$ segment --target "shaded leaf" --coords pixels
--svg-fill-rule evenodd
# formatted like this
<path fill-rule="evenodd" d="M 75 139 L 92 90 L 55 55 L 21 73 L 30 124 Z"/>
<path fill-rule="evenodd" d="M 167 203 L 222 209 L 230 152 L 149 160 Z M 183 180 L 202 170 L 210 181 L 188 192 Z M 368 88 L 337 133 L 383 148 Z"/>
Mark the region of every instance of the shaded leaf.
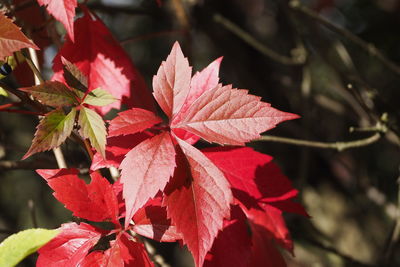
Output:
<path fill-rule="evenodd" d="M 110 122 L 109 132 L 109 136 L 125 135 L 130 134 L 134 134 L 142 131 L 158 123 L 162 122 L 161 118 L 155 115 L 153 112 L 138 108 L 134 108 L 129 110 L 118 113 L 119 115 Z"/>
<path fill-rule="evenodd" d="M 118 219 L 118 202 L 116 196 L 113 191 L 111 184 L 97 172 L 91 173 L 91 184 L 86 184 L 83 180 L 78 177 L 79 172 L 75 169 L 59 169 L 57 173 L 44 170 L 37 170 L 37 173 L 47 180 L 48 185 L 55 191 L 53 194 L 56 199 L 65 205 L 65 207 L 73 212 L 73 215 L 85 219 L 98 222 L 109 220 L 115 224 L 119 224 Z"/>
<path fill-rule="evenodd" d="M 84 259 L 90 249 L 97 243 L 101 236 L 101 233 L 94 227 L 85 223 L 78 224 L 74 223 L 68 223 L 62 225 L 59 229 L 60 233 L 53 239 L 39 250 L 39 256 L 36 265 L 38 267 L 49 267 L 72 266 L 78 266 Z"/>
<path fill-rule="evenodd" d="M 297 115 L 280 111 L 273 108 L 267 103 L 260 101 L 260 97 L 249 95 L 247 90 L 239 89 L 234 89 L 230 86 L 217 87 L 217 88 L 204 92 L 189 108 L 185 117 L 180 122 L 173 126 L 173 128 L 181 128 L 197 135 L 210 142 L 215 142 L 221 144 L 242 145 L 250 140 L 258 138 L 260 133 L 272 128 L 282 121 L 298 118 Z"/>
<path fill-rule="evenodd" d="M 133 215 L 139 209 L 151 198 L 155 196 L 159 190 L 163 190 L 166 184 L 172 175 L 175 167 L 175 150 L 169 133 L 163 133 L 144 141 L 132 149 L 125 157 L 120 166 L 121 170 L 121 182 L 123 185 L 123 195 L 125 200 L 126 210 L 126 214 L 125 227 L 127 227 Z"/>
<path fill-rule="evenodd" d="M 4 60 L 7 56 L 11 56 L 15 52 L 20 50 L 24 48 L 28 48 L 39 49 L 36 45 L 23 34 L 18 26 L 17 26 L 8 18 L 0 11 L 0 60 Z"/>
<path fill-rule="evenodd" d="M 73 28 L 75 13 L 75 9 L 77 6 L 77 0 L 37 0 L 41 6 L 46 6 L 47 11 L 55 18 L 63 24 L 68 34 L 72 41 L 74 41 L 74 26 Z"/>
<path fill-rule="evenodd" d="M 40 85 L 24 88 L 20 88 L 20 90 L 30 93 L 31 95 L 42 103 L 49 106 L 55 107 L 59 107 L 75 105 L 79 104 L 78 97 L 72 90 L 62 83 L 57 81 L 46 81 Z"/>
<path fill-rule="evenodd" d="M 247 216 L 252 223 L 257 225 L 259 233 L 271 240 L 273 239 L 279 244 L 293 254 L 293 243 L 291 239 L 289 230 L 288 230 L 281 211 L 273 206 L 265 205 L 262 211 L 257 209 L 244 210 Z"/>
<path fill-rule="evenodd" d="M 161 206 L 161 196 L 151 200 L 142 208 L 137 211 L 133 217 L 134 224 L 133 228 L 134 232 L 157 241 L 162 242 L 173 242 L 178 240 L 182 238 L 180 233 L 177 232 L 175 226 L 171 225 L 171 220 L 167 218 L 167 213 L 166 208 Z"/>
<path fill-rule="evenodd" d="M 276 206 L 284 211 L 297 213 L 306 216 L 308 216 L 304 209 L 299 203 L 293 202 L 293 199 L 298 195 L 298 190 L 294 189 L 288 178 L 283 174 L 278 166 L 272 162 L 273 157 L 258 152 L 248 147 L 219 147 L 203 149 L 202 151 L 213 163 L 223 171 L 226 177 L 231 184 L 234 197 L 242 203 L 247 208 L 263 209 L 266 204 Z"/>
<path fill-rule="evenodd" d="M 268 234 L 266 233 L 264 228 L 255 223 L 250 220 L 249 222 L 252 234 L 252 238 L 251 259 L 249 266 L 260 267 L 285 267 L 287 266 L 284 259 L 272 240 Z"/>
<path fill-rule="evenodd" d="M 83 138 L 88 138 L 91 144 L 96 150 L 96 151 L 100 152 L 104 159 L 105 156 L 106 136 L 106 129 L 105 124 L 101 116 L 95 112 L 95 111 L 85 107 L 81 107 L 79 114 L 78 123 L 80 126 L 80 133 Z"/>
<path fill-rule="evenodd" d="M 218 235 L 214 242 L 211 250 L 207 255 L 204 267 L 217 267 L 224 266 L 247 267 L 253 265 L 249 265 L 251 253 L 251 239 L 246 220 L 246 217 L 238 206 L 232 206 L 230 219 L 224 221 L 224 228 Z"/>
<path fill-rule="evenodd" d="M 28 151 L 23 157 L 22 159 L 25 159 L 34 154 L 40 152 L 52 149 L 61 145 L 71 133 L 74 125 L 76 113 L 76 109 L 72 108 L 70 112 L 66 116 L 61 109 L 57 109 L 46 114 L 44 118 L 42 118 L 37 127 L 33 141 L 31 146 Z"/>
<path fill-rule="evenodd" d="M 191 71 L 188 61 L 184 56 L 178 42 L 175 43 L 171 51 L 166 60 L 162 62 L 156 76 L 153 77 L 153 95 L 162 109 L 169 118 L 178 113 L 184 103 L 190 89 Z"/>
<path fill-rule="evenodd" d="M 91 170 L 96 170 L 101 168 L 105 168 L 114 167 L 119 168 L 120 164 L 124 158 L 127 153 L 138 144 L 154 135 L 148 132 L 142 132 L 137 134 L 115 137 L 111 137 L 107 138 L 106 153 L 106 159 L 103 158 L 100 153 L 95 153 L 92 161 Z"/>
<path fill-rule="evenodd" d="M 65 80 L 65 81 L 69 86 L 78 90 L 81 92 L 85 93 L 88 89 L 88 84 L 87 77 L 81 72 L 77 66 L 61 56 L 61 60 L 63 67 L 63 76 Z"/>
<path fill-rule="evenodd" d="M 150 94 L 147 89 L 144 81 L 132 63 L 129 56 L 125 52 L 118 42 L 99 18 L 92 14 L 85 8 L 83 8 L 84 16 L 74 21 L 75 42 L 67 39 L 55 58 L 53 67 L 54 73 L 53 79 L 64 82 L 63 71 L 62 57 L 74 64 L 87 78 L 89 91 L 99 88 L 109 92 L 117 100 L 111 104 L 106 106 L 95 108 L 103 115 L 113 108 L 120 109 L 122 103 L 126 104 L 130 107 L 135 104 L 136 107 L 153 108 L 153 101 Z"/>
<path fill-rule="evenodd" d="M 39 229 L 30 229 L 19 232 L 8 237 L 0 244 L 0 266 L 5 267 L 10 267 L 15 266 L 26 257 L 31 254 L 35 252 L 44 245 L 57 235 L 60 232 L 57 230 L 51 230 L 43 229 L 37 228 Z"/>
<path fill-rule="evenodd" d="M 177 139 L 178 143 L 186 157 L 190 173 L 190 177 L 176 177 L 174 174 L 174 179 L 185 181 L 181 186 L 166 195 L 163 203 L 167 208 L 167 212 L 177 230 L 182 233 L 183 242 L 187 245 L 194 258 L 196 266 L 202 266 L 206 254 L 210 250 L 219 230 L 223 228 L 223 219 L 229 216 L 230 212 L 230 204 L 232 201 L 232 196 L 229 184 L 221 171 L 203 154 L 198 150 L 180 139 Z"/>

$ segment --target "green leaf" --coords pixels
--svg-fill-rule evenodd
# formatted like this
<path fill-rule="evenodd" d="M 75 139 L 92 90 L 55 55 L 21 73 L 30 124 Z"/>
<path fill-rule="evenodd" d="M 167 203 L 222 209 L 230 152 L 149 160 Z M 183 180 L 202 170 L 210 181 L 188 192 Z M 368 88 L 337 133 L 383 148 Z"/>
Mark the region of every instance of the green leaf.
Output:
<path fill-rule="evenodd" d="M 63 75 L 66 82 L 69 86 L 74 88 L 77 89 L 82 92 L 86 92 L 88 88 L 88 84 L 87 77 L 79 70 L 77 66 L 69 61 L 63 57 L 61 58 L 63 65 Z"/>
<path fill-rule="evenodd" d="M 8 92 L 1 87 L 0 88 L 0 96 L 3 96 L 8 97 Z M 1 80 L 1 76 L 0 78 Z"/>
<path fill-rule="evenodd" d="M 65 106 L 78 105 L 79 103 L 77 99 L 77 95 L 72 90 L 62 83 L 57 81 L 48 81 L 36 86 L 24 88 L 20 88 L 20 90 L 30 93 L 34 97 L 38 100 L 40 100 L 43 104 L 55 107 L 61 107 Z"/>
<path fill-rule="evenodd" d="M 33 154 L 51 149 L 60 146 L 72 132 L 75 120 L 76 113 L 76 109 L 73 107 L 67 116 L 61 109 L 57 109 L 46 114 L 44 118 L 42 118 L 37 127 L 36 133 L 31 146 L 28 151 L 23 157 L 22 159 L 25 159 Z"/>
<path fill-rule="evenodd" d="M 105 124 L 101 116 L 94 111 L 88 108 L 82 107 L 80 111 L 79 116 L 78 123 L 80 127 L 80 133 L 83 138 L 88 138 L 92 146 L 105 158 L 106 133 L 106 129 Z"/>
<path fill-rule="evenodd" d="M 105 106 L 110 104 L 116 101 L 116 100 L 113 95 L 112 95 L 108 92 L 102 89 L 98 88 L 93 90 L 86 96 L 86 97 L 83 103 L 84 103 L 95 106 Z"/>
<path fill-rule="evenodd" d="M 19 232 L 10 236 L 6 239 L 0 244 L 0 266 L 5 267 L 10 267 L 15 266 L 26 257 L 36 251 L 48 242 L 58 234 L 59 230 L 51 230 L 43 229 L 37 228 L 39 229 L 30 229 Z"/>

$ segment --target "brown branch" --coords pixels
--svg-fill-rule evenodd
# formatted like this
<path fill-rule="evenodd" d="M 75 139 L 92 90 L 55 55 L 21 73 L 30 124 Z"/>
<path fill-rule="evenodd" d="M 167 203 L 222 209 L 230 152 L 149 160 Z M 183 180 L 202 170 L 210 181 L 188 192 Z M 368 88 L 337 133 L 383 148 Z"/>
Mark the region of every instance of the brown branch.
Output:
<path fill-rule="evenodd" d="M 298 0 L 290 0 L 289 7 L 298 12 L 310 18 L 324 26 L 330 30 L 344 37 L 352 42 L 368 53 L 370 55 L 375 57 L 383 63 L 386 67 L 394 72 L 400 76 L 400 66 L 399 66 L 390 60 L 378 49 L 372 44 L 365 41 L 349 31 L 343 28 L 341 28 L 324 18 L 314 11 L 310 9 L 304 5 Z"/>
<path fill-rule="evenodd" d="M 274 51 L 257 40 L 232 22 L 226 18 L 219 14 L 215 14 L 213 17 L 214 21 L 220 24 L 232 33 L 234 34 L 262 54 L 279 63 L 286 65 L 303 65 L 306 59 L 305 52 L 301 53 L 297 53 L 297 56 L 289 57 L 279 54 Z M 300 46 L 293 51 L 301 49 Z"/>
<path fill-rule="evenodd" d="M 57 167 L 55 163 L 50 161 L 41 161 L 37 160 L 33 161 L 18 161 L 2 160 L 4 161 L 0 161 L 0 171 L 5 170 L 18 170 L 23 169 L 27 170 L 44 169 L 48 169 L 55 168 Z"/>
<path fill-rule="evenodd" d="M 377 133 L 367 138 L 353 141 L 345 142 L 320 142 L 305 140 L 296 139 L 276 136 L 264 135 L 253 141 L 264 141 L 282 143 L 294 145 L 298 146 L 311 147 L 323 149 L 331 149 L 339 151 L 343 151 L 347 149 L 361 147 L 369 145 L 378 141 L 381 137 L 381 133 Z"/>

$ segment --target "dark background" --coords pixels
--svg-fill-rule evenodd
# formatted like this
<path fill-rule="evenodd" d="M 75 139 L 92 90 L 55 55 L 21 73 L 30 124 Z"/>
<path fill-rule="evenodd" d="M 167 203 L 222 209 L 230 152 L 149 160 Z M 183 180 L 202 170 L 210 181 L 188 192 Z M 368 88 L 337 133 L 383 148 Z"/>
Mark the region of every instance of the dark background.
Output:
<path fill-rule="evenodd" d="M 178 39 L 196 72 L 218 57 L 224 56 L 219 77 L 224 84 L 231 83 L 236 87 L 249 89 L 252 94 L 258 95 L 278 109 L 301 115 L 300 119 L 284 123 L 266 134 L 325 142 L 349 141 L 371 137 L 375 132 L 349 132 L 350 127 L 364 128 L 375 126 L 378 122 L 385 123 L 389 129 L 379 141 L 368 146 L 338 152 L 331 149 L 317 149 L 272 142 L 254 142 L 248 145 L 272 156 L 300 192 L 299 201 L 303 203 L 312 218 L 308 219 L 297 215 L 285 214 L 295 245 L 295 257 L 285 254 L 289 266 L 400 266 L 399 228 L 395 225 L 399 210 L 399 129 L 400 71 L 387 65 L 388 61 L 400 64 L 400 0 L 318 0 L 300 1 L 308 10 L 352 34 L 350 38 L 327 28 L 309 14 L 292 7 L 285 0 L 162 0 L 160 7 L 155 0 L 115 1 L 88 1 L 89 7 L 103 19 L 129 54 L 149 85 L 161 62 L 168 54 L 173 43 Z M 54 228 L 71 219 L 71 213 L 53 198 L 51 191 L 40 177 L 31 170 L 8 170 L 1 162 L 19 160 L 29 147 L 37 122 L 34 116 L 6 113 L 0 113 L 0 228 L 3 233 L 34 227 L 28 203 L 32 199 L 39 227 Z M 163 245 L 158 249 L 172 266 L 191 266 L 190 257 L 174 245 Z M 89 164 L 84 153 L 68 142 L 62 147 L 70 166 L 86 168 Z M 43 167 L 56 166 L 51 153 L 39 153 L 26 161 Z M 230 30 L 224 21 L 231 21 L 258 42 L 258 48 Z M 374 45 L 384 56 L 383 61 L 372 47 L 367 45 Z M 46 51 L 47 62 L 54 52 L 54 48 Z M 265 47 L 273 52 L 272 57 L 262 52 Z M 353 35 L 361 38 L 365 43 L 354 42 Z M 31 266 L 32 258 L 24 262 L 25 266 Z M 7 99 L 1 97 L 0 104 L 7 103 Z M 0 233 L 0 240 L 8 235 Z"/>

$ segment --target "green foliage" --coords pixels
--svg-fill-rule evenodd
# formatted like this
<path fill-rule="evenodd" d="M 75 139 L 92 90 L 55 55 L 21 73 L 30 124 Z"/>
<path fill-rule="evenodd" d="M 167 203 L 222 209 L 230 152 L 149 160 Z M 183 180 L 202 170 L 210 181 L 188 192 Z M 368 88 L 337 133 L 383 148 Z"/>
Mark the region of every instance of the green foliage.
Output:
<path fill-rule="evenodd" d="M 42 229 L 38 228 L 36 229 L 30 229 L 19 232 L 10 236 L 6 239 L 0 244 L 0 266 L 5 267 L 10 267 L 15 266 L 26 257 L 31 254 L 35 252 L 58 234 L 58 230 L 54 230 Z"/>

